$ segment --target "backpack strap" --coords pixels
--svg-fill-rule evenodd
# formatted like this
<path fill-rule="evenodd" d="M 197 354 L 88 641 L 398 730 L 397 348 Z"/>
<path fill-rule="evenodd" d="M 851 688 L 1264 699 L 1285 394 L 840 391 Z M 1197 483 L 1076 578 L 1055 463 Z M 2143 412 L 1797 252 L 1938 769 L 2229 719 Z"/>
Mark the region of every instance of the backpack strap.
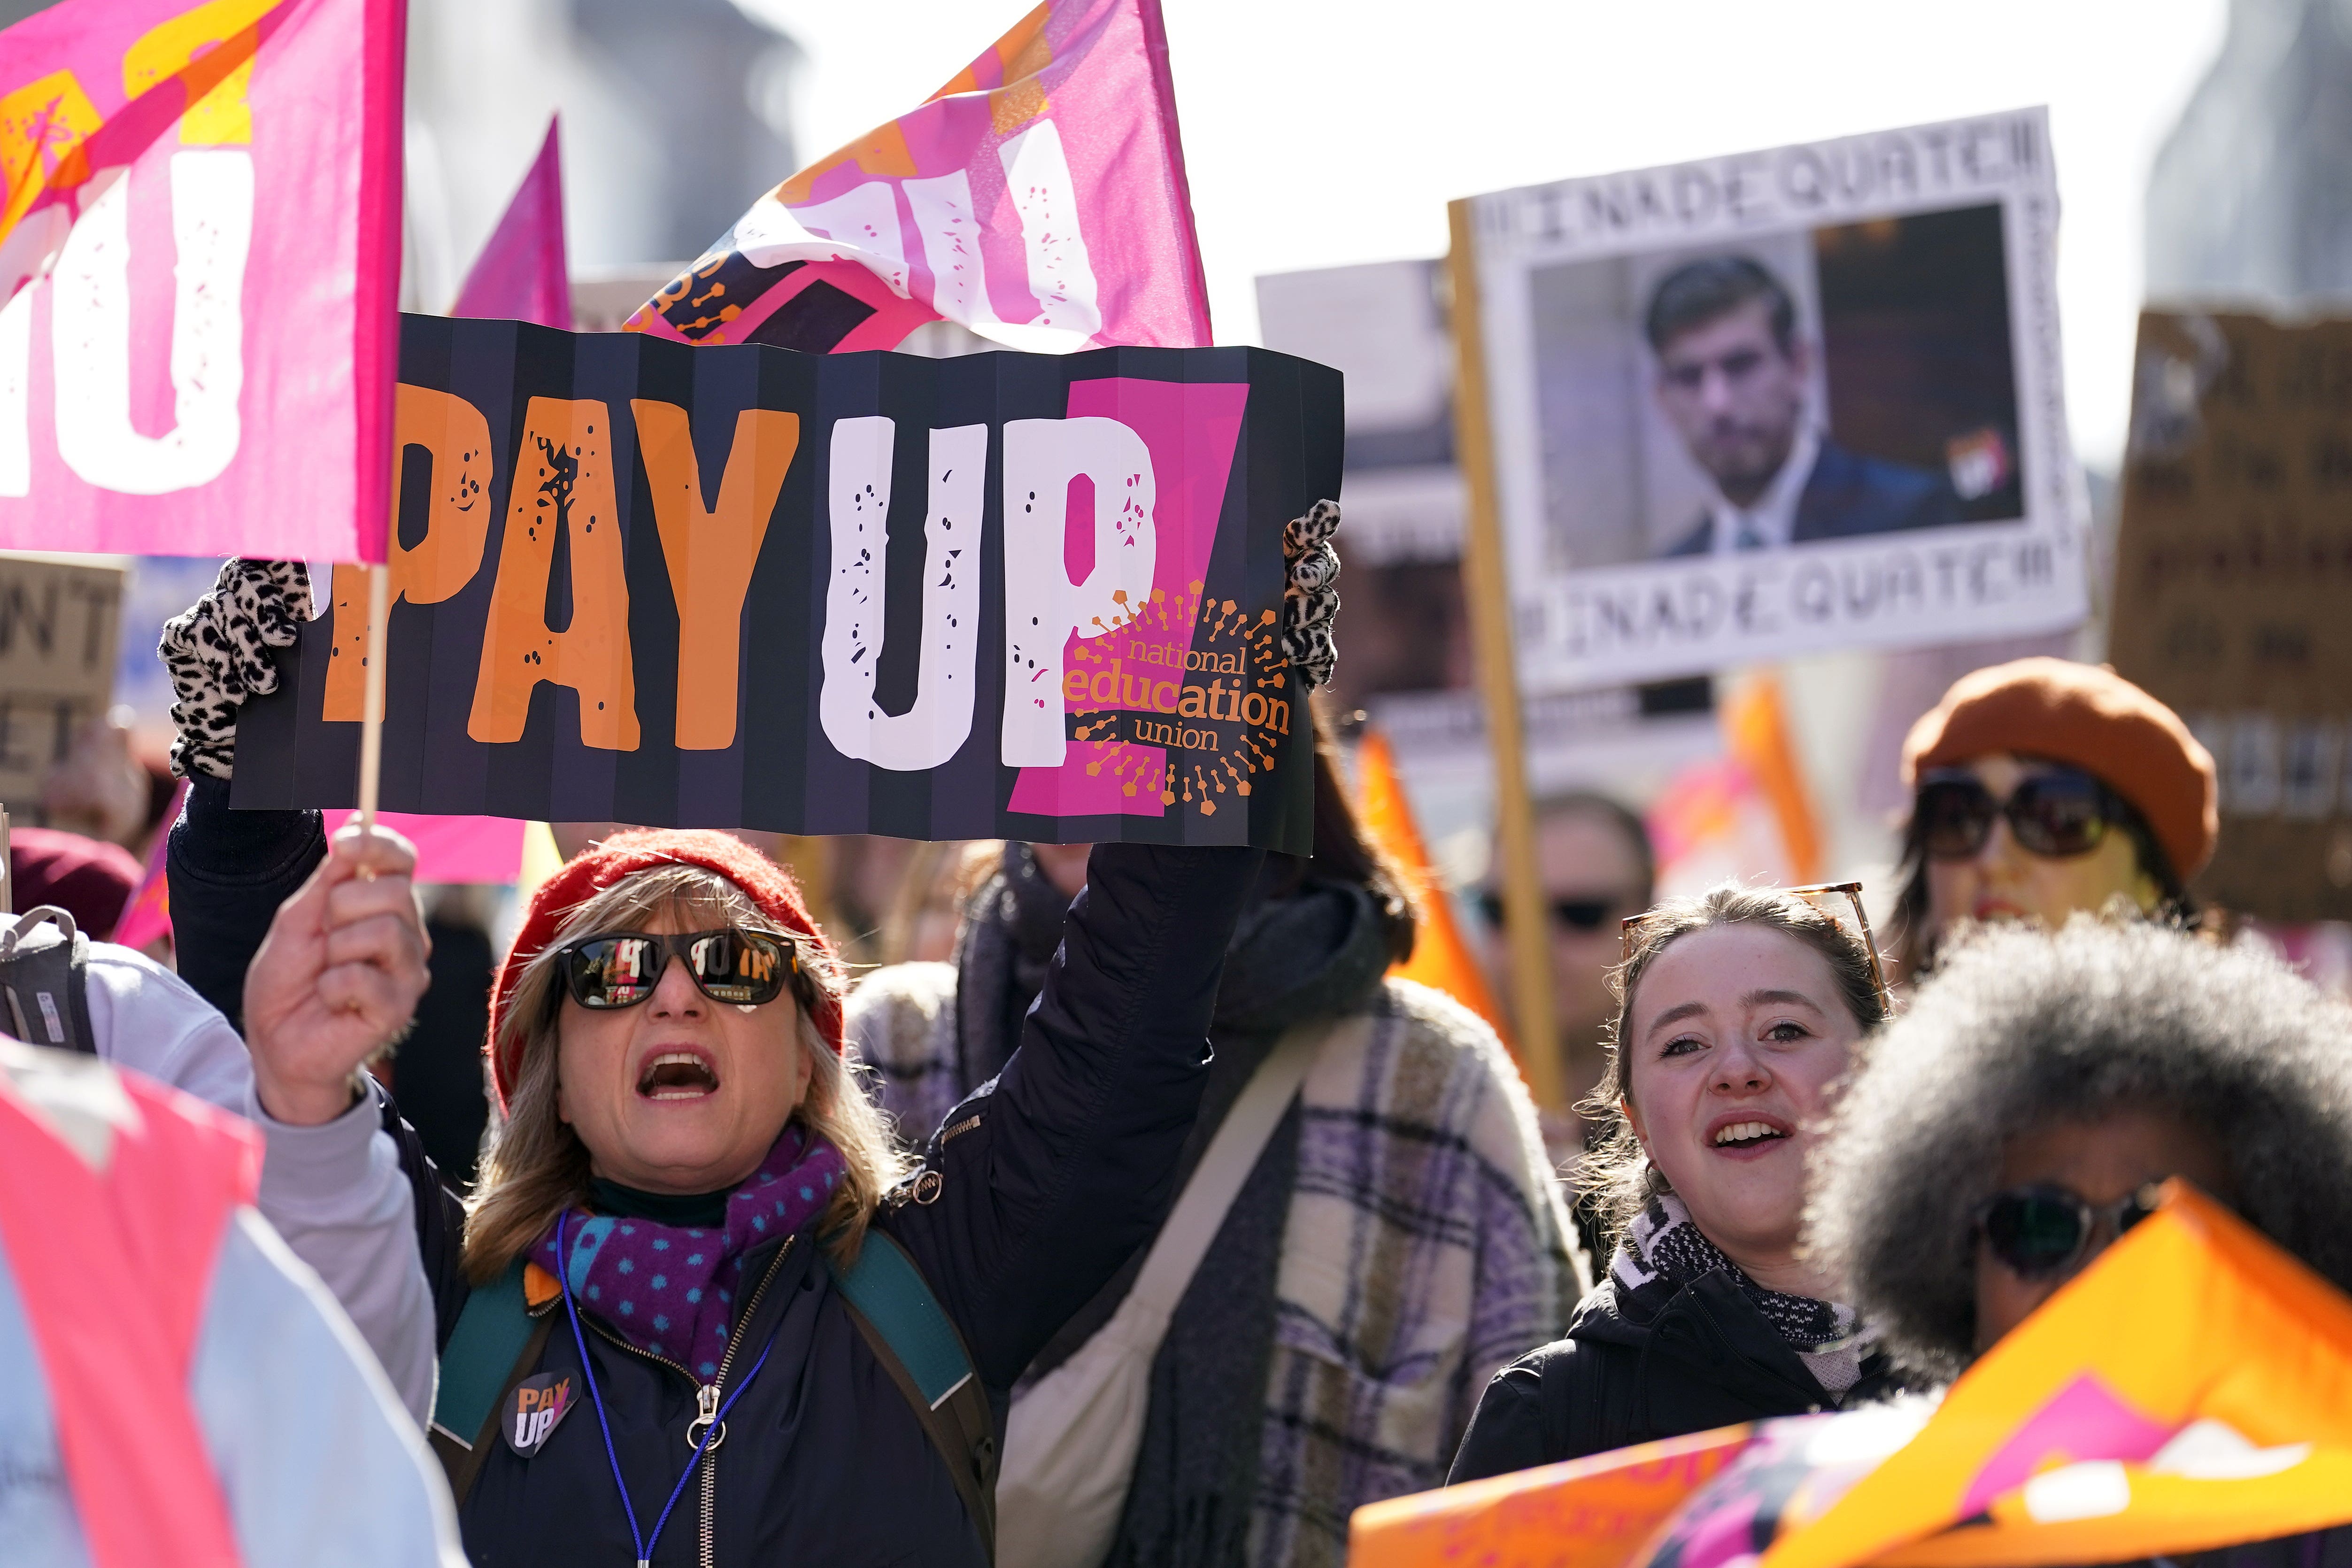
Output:
<path fill-rule="evenodd" d="M 67 910 L 44 904 L 18 917 L 13 928 L 0 936 L 0 1032 L 34 1045 L 88 1054 L 98 1053 L 86 996 L 89 941 Z M 58 939 L 30 944 L 26 939 L 45 925 L 53 927 Z"/>
<path fill-rule="evenodd" d="M 440 1357 L 438 1387 L 428 1437 L 444 1468 L 456 1503 L 462 1505 L 497 1435 L 498 1411 L 506 1394 L 540 1363 L 555 1319 L 551 1311 L 533 1319 L 525 1283 L 526 1260 L 520 1258 L 498 1279 L 471 1290 Z"/>
<path fill-rule="evenodd" d="M 908 1401 L 942 1458 L 993 1562 L 995 1553 L 995 1488 L 999 1457 L 992 1410 L 959 1331 L 937 1301 L 918 1265 L 896 1239 L 870 1226 L 856 1262 L 845 1270 L 827 1258 L 827 1266 L 850 1307 L 852 1321 Z"/>

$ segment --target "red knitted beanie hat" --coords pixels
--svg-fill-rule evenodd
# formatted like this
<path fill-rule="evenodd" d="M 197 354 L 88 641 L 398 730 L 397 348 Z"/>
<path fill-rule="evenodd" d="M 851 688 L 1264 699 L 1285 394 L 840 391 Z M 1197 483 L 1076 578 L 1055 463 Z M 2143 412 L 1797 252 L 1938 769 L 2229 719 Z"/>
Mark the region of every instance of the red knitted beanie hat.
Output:
<path fill-rule="evenodd" d="M 2185 884 L 2210 861 L 2218 836 L 2216 769 L 2210 754 L 2171 709 L 2107 668 L 2037 656 L 1975 671 L 1956 681 L 1937 707 L 1914 724 L 1904 748 L 1901 776 L 1909 788 L 1929 769 L 1963 763 L 1975 756 L 2004 752 L 2072 764 L 2101 779 L 2137 810 Z"/>
<path fill-rule="evenodd" d="M 521 1069 L 519 1049 L 501 1048 L 500 1029 L 523 970 L 542 952 L 573 913 L 593 898 L 637 873 L 669 865 L 690 865 L 711 870 L 740 888 L 779 929 L 796 934 L 830 962 L 835 955 L 833 946 L 810 914 L 794 878 L 782 868 L 734 837 L 712 830 L 654 829 L 620 832 L 567 863 L 534 892 L 514 943 L 499 970 L 490 1008 L 488 1049 L 502 1110 L 511 1094 Z M 820 975 L 812 1018 L 820 1035 L 837 1055 L 844 1048 L 841 999 Z"/>

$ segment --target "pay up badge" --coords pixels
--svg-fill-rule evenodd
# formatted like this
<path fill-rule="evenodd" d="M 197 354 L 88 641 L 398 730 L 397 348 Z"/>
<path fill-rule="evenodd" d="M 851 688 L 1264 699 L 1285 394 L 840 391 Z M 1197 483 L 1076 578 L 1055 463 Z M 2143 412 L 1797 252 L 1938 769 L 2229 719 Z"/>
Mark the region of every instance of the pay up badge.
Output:
<path fill-rule="evenodd" d="M 523 1380 L 508 1394 L 500 1419 L 506 1441 L 518 1457 L 527 1459 L 535 1456 L 576 1401 L 571 1373 L 541 1373 Z"/>

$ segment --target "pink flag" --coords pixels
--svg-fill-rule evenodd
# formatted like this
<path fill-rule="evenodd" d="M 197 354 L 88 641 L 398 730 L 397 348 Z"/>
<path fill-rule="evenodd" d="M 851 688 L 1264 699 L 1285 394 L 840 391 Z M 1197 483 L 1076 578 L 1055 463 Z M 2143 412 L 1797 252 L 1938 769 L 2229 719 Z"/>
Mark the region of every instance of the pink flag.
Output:
<path fill-rule="evenodd" d="M 1210 320 L 1179 135 L 1159 0 L 1047 0 L 921 106 L 811 165 L 758 200 L 713 250 L 634 314 L 626 328 L 698 343 L 764 342 L 816 353 L 893 348 L 919 323 L 944 317 L 1014 349 L 1058 353 L 1097 344 L 1194 347 L 1211 343 Z"/>
<path fill-rule="evenodd" d="M 404 0 L 68 0 L 0 32 L 0 548 L 378 561 L 384 559 L 396 322 Z"/>
<path fill-rule="evenodd" d="M 562 188 L 558 119 L 551 117 L 541 149 L 470 271 L 450 313 L 454 317 L 520 320 L 565 331 L 572 329 Z"/>
<path fill-rule="evenodd" d="M 173 935 L 169 909 L 167 862 L 170 825 L 178 821 L 190 785 L 184 777 L 177 784 L 163 819 L 164 826 L 156 832 L 142 878 L 109 940 L 120 945 L 142 951 L 160 938 Z"/>
<path fill-rule="evenodd" d="M 377 822 L 404 836 L 416 847 L 416 881 L 431 883 L 515 883 L 519 875 L 526 822 L 517 819 L 472 816 L 448 816 L 378 812 Z M 357 816 L 353 810 L 329 810 L 323 814 L 324 829 L 330 838 Z"/>

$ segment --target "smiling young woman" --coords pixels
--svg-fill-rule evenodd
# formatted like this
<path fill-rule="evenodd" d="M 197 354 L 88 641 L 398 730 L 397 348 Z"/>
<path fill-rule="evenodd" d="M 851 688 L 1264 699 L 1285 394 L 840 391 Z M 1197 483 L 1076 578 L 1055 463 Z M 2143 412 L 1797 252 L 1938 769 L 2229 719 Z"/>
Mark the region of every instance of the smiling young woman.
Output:
<path fill-rule="evenodd" d="M 1566 1336 L 1499 1373 L 1484 1394 L 1449 1479 L 1459 1481 L 1751 1419 L 1841 1405 L 1885 1389 L 1885 1362 L 1855 1339 L 1855 1321 L 1800 1252 L 1807 1157 L 1859 1041 L 1886 1017 L 1886 999 L 1867 939 L 1801 893 L 1727 887 L 1659 906 L 1631 927 L 1606 1076 L 1585 1110 L 1603 1122 L 1601 1141 L 1580 1179 L 1597 1194 L 1615 1243 L 1609 1276 L 1580 1307 Z"/>

